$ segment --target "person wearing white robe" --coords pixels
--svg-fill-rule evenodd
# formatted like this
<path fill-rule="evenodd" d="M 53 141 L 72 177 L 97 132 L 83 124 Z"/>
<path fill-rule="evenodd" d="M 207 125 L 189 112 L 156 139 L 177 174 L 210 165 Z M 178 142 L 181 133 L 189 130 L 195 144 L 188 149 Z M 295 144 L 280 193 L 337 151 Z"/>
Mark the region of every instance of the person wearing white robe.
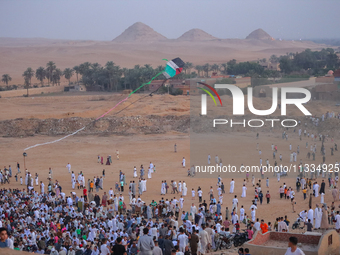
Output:
<path fill-rule="evenodd" d="M 37 174 L 35 178 L 36 186 L 40 185 L 39 184 L 38 179 L 38 175 Z"/>
<path fill-rule="evenodd" d="M 251 214 L 251 218 L 254 223 L 256 219 L 256 211 L 252 208 Z"/>
<path fill-rule="evenodd" d="M 41 194 L 44 194 L 44 187 L 45 187 L 44 183 L 41 182 L 40 186 L 41 192 Z"/>
<path fill-rule="evenodd" d="M 184 157 L 183 158 L 182 163 L 183 169 L 185 166 L 186 161 Z"/>
<path fill-rule="evenodd" d="M 321 225 L 322 213 L 322 209 L 318 207 L 320 206 L 316 205 L 316 208 L 314 212 L 314 216 L 315 222 L 314 229 L 319 229 Z"/>
<path fill-rule="evenodd" d="M 149 166 L 148 173 L 148 178 L 151 179 L 152 177 L 152 170 Z"/>
<path fill-rule="evenodd" d="M 179 181 L 178 186 L 178 192 L 182 192 L 182 185 L 181 181 Z"/>
<path fill-rule="evenodd" d="M 72 181 L 72 188 L 74 191 L 75 187 L 76 181 L 74 178 Z"/>
<path fill-rule="evenodd" d="M 186 184 L 183 180 L 183 185 L 182 183 L 183 187 L 182 196 L 186 196 L 187 194 L 187 189 Z"/>
<path fill-rule="evenodd" d="M 304 210 L 300 212 L 299 215 L 302 219 L 303 223 L 304 222 L 306 221 L 307 213 L 307 212 L 308 211 Z"/>
<path fill-rule="evenodd" d="M 243 205 L 240 210 L 240 221 L 243 222 L 245 214 L 245 209 L 244 211 Z"/>
<path fill-rule="evenodd" d="M 192 205 L 190 209 L 190 214 L 192 218 L 192 222 L 193 221 L 195 220 L 195 214 L 197 213 L 197 209 L 195 205 L 194 204 L 193 202 Z"/>
<path fill-rule="evenodd" d="M 280 182 L 280 172 L 278 172 L 277 175 L 277 181 Z"/>
<path fill-rule="evenodd" d="M 230 189 L 229 193 L 233 194 L 234 192 L 234 188 L 235 182 L 233 178 L 232 181 L 230 183 Z"/>
<path fill-rule="evenodd" d="M 162 181 L 161 190 L 161 195 L 165 195 L 166 191 L 165 183 Z"/>
<path fill-rule="evenodd" d="M 307 219 L 311 221 L 311 222 L 314 227 L 314 221 L 313 223 L 314 217 L 313 216 L 314 212 L 313 209 L 310 208 L 307 215 Z"/>
<path fill-rule="evenodd" d="M 136 167 L 134 167 L 134 171 L 133 176 L 135 178 L 137 178 L 137 171 Z"/>
<path fill-rule="evenodd" d="M 118 210 L 118 206 L 119 202 L 118 197 L 115 196 L 114 199 L 114 204 L 116 213 Z"/>
<path fill-rule="evenodd" d="M 323 204 L 324 204 L 324 198 L 325 194 L 323 193 L 321 193 L 321 199 L 320 203 Z"/>
<path fill-rule="evenodd" d="M 69 162 L 66 167 L 67 168 L 69 173 L 71 173 L 71 164 Z"/>
<path fill-rule="evenodd" d="M 142 180 L 143 186 L 143 192 L 145 192 L 147 190 L 146 185 L 147 180 L 143 179 L 145 180 Z"/>
<path fill-rule="evenodd" d="M 318 197 L 319 195 L 319 186 L 317 183 L 314 185 L 314 189 L 315 197 Z"/>
<path fill-rule="evenodd" d="M 183 209 L 184 198 L 181 196 L 179 200 L 180 204 L 180 208 Z"/>
<path fill-rule="evenodd" d="M 246 191 L 247 189 L 245 185 L 242 187 L 242 193 L 241 197 L 246 197 Z"/>

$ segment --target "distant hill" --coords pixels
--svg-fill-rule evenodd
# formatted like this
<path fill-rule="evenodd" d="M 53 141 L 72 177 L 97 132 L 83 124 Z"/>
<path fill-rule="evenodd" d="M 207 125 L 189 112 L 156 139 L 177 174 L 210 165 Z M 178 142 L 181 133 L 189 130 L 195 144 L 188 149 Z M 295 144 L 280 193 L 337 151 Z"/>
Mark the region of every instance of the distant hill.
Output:
<path fill-rule="evenodd" d="M 112 40 L 115 42 L 134 42 L 153 41 L 165 40 L 168 39 L 164 36 L 153 30 L 152 28 L 141 22 L 136 22 L 125 30 L 123 33 L 114 39 Z"/>
<path fill-rule="evenodd" d="M 246 38 L 247 39 L 265 40 L 273 40 L 273 38 L 267 33 L 262 29 L 259 29 L 255 30 L 249 34 Z"/>
<path fill-rule="evenodd" d="M 340 39 L 311 39 L 308 41 L 310 41 L 320 44 L 324 44 L 334 46 L 340 46 Z"/>
<path fill-rule="evenodd" d="M 217 38 L 200 29 L 192 29 L 186 32 L 181 36 L 176 40 L 183 41 L 201 41 L 212 40 L 217 39 Z"/>

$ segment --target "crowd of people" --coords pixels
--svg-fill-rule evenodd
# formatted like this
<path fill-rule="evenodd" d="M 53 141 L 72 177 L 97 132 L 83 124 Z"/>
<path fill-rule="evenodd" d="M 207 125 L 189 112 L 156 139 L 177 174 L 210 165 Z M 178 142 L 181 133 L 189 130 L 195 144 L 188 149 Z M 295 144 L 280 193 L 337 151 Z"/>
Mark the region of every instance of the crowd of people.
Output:
<path fill-rule="evenodd" d="M 38 174 L 32 174 L 26 168 L 22 179 L 19 162 L 16 174 L 10 166 L 0 171 L 0 180 L 3 185 L 0 191 L 0 248 L 4 247 L 41 254 L 64 255 L 105 255 L 136 254 L 159 255 L 204 254 L 217 248 L 216 241 L 220 235 L 226 236 L 240 232 L 241 227 L 247 230 L 247 239 L 252 239 L 256 232 L 266 233 L 267 231 L 290 232 L 292 223 L 286 215 L 278 215 L 275 221 L 270 222 L 257 214 L 258 207 L 263 203 L 270 204 L 273 199 L 280 199 L 283 206 L 287 204 L 292 206 L 292 211 L 295 212 L 296 201 L 301 201 L 312 195 L 316 199 L 321 196 L 314 210 L 310 204 L 308 209 L 300 212 L 298 216 L 306 227 L 307 231 L 316 231 L 332 228 L 340 231 L 340 214 L 335 205 L 339 198 L 337 171 L 331 172 L 322 171 L 322 161 L 316 171 L 304 171 L 305 166 L 301 158 L 294 188 L 288 185 L 279 178 L 284 173 L 276 161 L 283 159 L 282 152 L 277 160 L 274 156 L 281 151 L 273 143 L 270 149 L 273 154 L 273 164 L 280 170 L 274 173 L 281 185 L 276 194 L 269 190 L 270 182 L 268 173 L 265 180 L 265 173 L 261 171 L 261 178 L 256 179 L 254 175 L 247 173 L 243 180 L 232 179 L 228 188 L 224 183 L 222 177 L 218 175 L 217 182 L 204 191 L 201 187 L 191 188 L 191 198 L 188 198 L 188 185 L 184 180 L 178 181 L 173 178 L 161 181 L 160 194 L 162 198 L 144 202 L 142 194 L 147 191 L 147 182 L 156 172 L 155 166 L 151 161 L 146 174 L 142 164 L 139 171 L 134 166 L 132 180 L 127 180 L 126 176 L 121 170 L 114 187 L 104 187 L 105 169 L 97 176 L 86 180 L 83 172 L 74 173 L 69 162 L 66 167 L 71 176 L 72 191 L 67 195 L 62 188 L 63 184 L 56 179 L 51 168 L 48 171 L 47 190 L 44 182 L 39 180 Z M 324 158 L 326 154 L 325 141 L 327 137 L 319 134 L 309 137 L 309 133 L 299 128 L 296 133 L 300 139 L 311 139 L 314 143 L 310 151 L 318 154 L 316 142 L 321 142 L 320 153 Z M 295 151 L 289 143 L 289 152 L 294 163 L 303 149 L 298 146 Z M 333 204 L 328 207 L 324 200 L 325 193 L 332 193 Z M 10 187 L 9 184 L 12 177 L 23 186 L 19 189 Z M 252 203 L 249 209 L 241 202 L 250 194 Z M 293 238 L 289 243 L 291 251 L 297 251 L 297 241 Z M 234 194 L 236 188 L 243 190 L 240 198 Z M 250 254 L 248 249 L 241 248 L 238 254 Z M 97 164 L 104 165 L 103 157 L 98 155 Z M 256 147 L 261 158 L 263 148 L 257 143 Z M 222 159 L 215 155 L 215 163 L 222 165 Z M 334 142 L 333 149 L 329 155 L 333 156 L 338 147 Z M 191 205 L 189 210 L 184 210 L 184 203 Z M 288 140 L 288 135 L 285 131 L 281 137 Z M 107 162 L 112 164 L 112 158 L 108 155 Z M 211 164 L 211 156 L 208 154 L 208 164 Z M 119 161 L 119 153 L 117 149 L 116 157 Z M 185 157 L 181 165 L 185 168 Z M 173 148 L 177 154 L 177 144 Z M 228 196 L 229 200 L 223 199 L 223 196 Z M 103 192 L 101 197 L 96 193 Z M 267 159 L 265 165 L 271 162 Z M 337 161 L 330 157 L 337 165 Z M 229 187 L 229 194 L 225 193 Z M 310 150 L 307 143 L 306 149 Z"/>

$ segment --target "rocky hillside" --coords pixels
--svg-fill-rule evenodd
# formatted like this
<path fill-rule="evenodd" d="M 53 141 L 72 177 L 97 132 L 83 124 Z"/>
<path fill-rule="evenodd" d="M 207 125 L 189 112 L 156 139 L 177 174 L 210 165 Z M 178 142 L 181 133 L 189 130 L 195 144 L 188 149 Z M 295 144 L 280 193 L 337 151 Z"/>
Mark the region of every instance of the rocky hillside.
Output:
<path fill-rule="evenodd" d="M 147 116 L 119 117 L 105 118 L 95 122 L 94 123 L 93 119 L 76 117 L 72 118 L 56 119 L 47 119 L 43 120 L 39 119 L 20 119 L 0 121 L 0 136 L 5 137 L 24 137 L 38 135 L 47 135 L 51 136 L 58 135 L 67 135 L 85 126 L 87 128 L 78 134 L 83 135 L 123 135 L 146 134 L 160 134 L 172 131 L 185 133 L 189 133 L 190 121 L 189 116 L 175 116 L 171 115 L 165 116 L 145 115 Z"/>

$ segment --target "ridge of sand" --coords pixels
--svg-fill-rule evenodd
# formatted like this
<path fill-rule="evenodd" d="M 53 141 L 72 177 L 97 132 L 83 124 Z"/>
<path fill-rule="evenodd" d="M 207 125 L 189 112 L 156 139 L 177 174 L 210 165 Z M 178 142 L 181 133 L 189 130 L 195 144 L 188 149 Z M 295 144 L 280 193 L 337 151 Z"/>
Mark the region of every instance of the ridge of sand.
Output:
<path fill-rule="evenodd" d="M 166 40 L 167 38 L 154 30 L 149 26 L 141 22 L 136 22 L 125 30 L 123 33 L 114 39 L 112 40 L 115 42 L 136 42 L 151 41 Z"/>
<path fill-rule="evenodd" d="M 217 38 L 206 32 L 200 29 L 191 29 L 180 36 L 177 40 L 180 41 L 197 41 L 212 40 L 217 39 Z"/>
<path fill-rule="evenodd" d="M 273 39 L 268 33 L 263 30 L 264 29 L 258 28 L 260 29 L 257 29 L 250 33 L 246 38 L 247 39 L 266 40 L 271 40 Z"/>

